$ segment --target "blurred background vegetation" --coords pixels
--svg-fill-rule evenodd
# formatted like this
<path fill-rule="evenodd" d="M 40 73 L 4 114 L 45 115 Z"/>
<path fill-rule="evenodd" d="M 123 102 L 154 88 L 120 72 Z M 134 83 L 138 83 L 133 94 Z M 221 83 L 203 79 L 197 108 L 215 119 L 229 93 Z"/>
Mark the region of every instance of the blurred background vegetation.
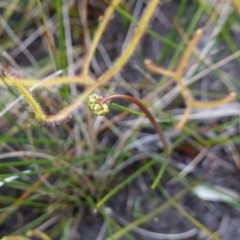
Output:
<path fill-rule="evenodd" d="M 120 239 L 240 239 L 240 159 L 239 155 L 240 139 L 239 115 L 240 69 L 240 5 L 238 0 L 181 0 L 161 0 L 158 5 L 142 38 L 129 61 L 110 81 L 95 90 L 105 96 L 115 93 L 124 93 L 140 99 L 154 115 L 163 129 L 171 150 L 171 163 L 164 157 L 162 144 L 148 120 L 137 107 L 124 101 L 114 101 L 110 106 L 111 112 L 104 117 L 95 117 L 89 110 L 86 102 L 69 117 L 68 121 L 54 126 L 42 125 L 32 115 L 28 105 L 14 88 L 1 79 L 0 91 L 0 236 L 19 236 L 13 239 L 35 239 L 25 234 L 34 229 L 33 235 L 39 239 L 83 240 Z M 70 104 L 90 85 L 107 70 L 111 68 L 128 44 L 149 0 L 121 0 L 105 29 L 90 65 L 90 79 L 80 76 L 95 33 L 102 17 L 112 1 L 98 0 L 9 0 L 0 0 L 0 66 L 25 83 L 31 90 L 47 114 L 54 114 Z M 154 73 L 145 67 L 144 60 L 149 59 L 158 66 L 174 71 L 181 62 L 181 58 L 194 34 L 200 28 L 204 31 L 184 70 L 183 81 L 197 100 L 205 102 L 222 99 L 233 91 L 238 95 L 234 101 L 211 108 L 194 108 L 188 116 L 188 120 L 181 130 L 176 130 L 175 125 L 182 119 L 186 106 L 179 87 L 171 77 Z M 149 188 L 160 170 L 160 184 L 155 189 Z"/>

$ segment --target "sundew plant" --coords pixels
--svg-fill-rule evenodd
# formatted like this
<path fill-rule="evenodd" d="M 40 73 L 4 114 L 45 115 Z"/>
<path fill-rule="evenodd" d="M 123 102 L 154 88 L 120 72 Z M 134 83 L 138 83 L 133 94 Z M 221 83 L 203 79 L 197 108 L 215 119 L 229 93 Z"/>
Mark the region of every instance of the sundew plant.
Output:
<path fill-rule="evenodd" d="M 218 186 L 215 182 L 215 162 L 210 157 L 224 149 L 232 154 L 233 161 L 223 164 L 223 172 L 240 168 L 237 152 L 238 136 L 238 119 L 233 111 L 239 108 L 238 101 L 239 85 L 236 79 L 222 67 L 232 61 L 239 65 L 239 50 L 230 33 L 238 31 L 239 1 L 222 1 L 218 8 L 214 8 L 213 2 L 204 1 L 173 3 L 157 0 L 128 2 L 116 0 L 93 3 L 86 1 L 20 1 L 2 2 L 3 13 L 0 17 L 3 52 L 1 86 L 4 97 L 1 101 L 1 120 L 0 191 L 1 198 L 0 233 L 3 240 L 30 240 L 34 237 L 45 240 L 54 239 L 184 239 L 191 237 L 199 238 L 202 232 L 210 239 L 221 239 L 224 234 L 208 224 L 204 216 L 200 219 L 194 213 L 194 206 L 189 198 L 195 197 L 198 208 L 205 201 L 217 201 L 234 211 L 238 209 L 240 201 L 233 182 L 227 186 Z M 121 37 L 125 33 L 114 30 L 113 22 L 118 20 L 127 32 L 122 48 L 113 60 L 109 57 L 114 41 L 104 45 L 104 37 L 114 34 Z M 178 8 L 171 22 L 164 18 L 164 8 L 169 4 L 176 4 Z M 102 224 L 95 233 L 86 232 L 89 216 Z M 174 209 L 173 225 L 161 225 L 168 209 Z M 141 78 L 134 80 L 128 70 L 128 66 L 135 57 L 139 63 L 133 66 Z M 154 29 L 156 18 L 168 29 L 168 33 L 160 33 Z M 44 57 L 35 56 L 32 45 L 36 44 L 44 49 Z M 16 59 L 22 53 L 28 61 L 25 69 Z M 146 52 L 152 41 L 157 46 L 152 55 Z M 148 224 L 152 221 L 158 221 L 161 228 L 154 222 L 152 231 Z M 203 78 L 212 73 L 212 83 Z M 25 13 L 31 14 L 32 19 L 22 18 Z M 188 200 L 192 206 L 190 211 L 185 204 Z M 127 81 L 121 76 L 127 74 L 131 80 Z M 106 65 L 102 70 L 100 58 Z M 210 189 L 213 197 L 205 193 Z M 179 227 L 182 222 L 186 223 L 185 227 Z M 214 219 L 215 213 L 208 209 Z M 97 18 L 98 11 L 103 12 Z M 24 100 L 24 106 L 18 103 Z"/>

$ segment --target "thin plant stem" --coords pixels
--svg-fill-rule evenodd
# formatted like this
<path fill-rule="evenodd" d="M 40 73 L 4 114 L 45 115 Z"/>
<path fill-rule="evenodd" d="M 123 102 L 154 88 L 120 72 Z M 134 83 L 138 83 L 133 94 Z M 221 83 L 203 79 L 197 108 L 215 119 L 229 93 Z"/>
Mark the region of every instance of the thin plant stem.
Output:
<path fill-rule="evenodd" d="M 49 50 L 50 54 L 54 61 L 55 67 L 57 70 L 58 63 L 57 59 L 55 55 L 56 49 L 49 30 L 46 18 L 42 4 L 40 0 L 37 0 L 38 7 L 40 12 L 40 16 L 41 16 L 44 28 L 45 34 L 49 48 Z"/>
<path fill-rule="evenodd" d="M 89 51 L 83 67 L 82 73 L 81 73 L 83 76 L 87 76 L 90 64 L 93 57 L 98 44 L 102 35 L 104 30 L 106 29 L 106 25 L 107 25 L 111 17 L 114 12 L 115 8 L 120 4 L 121 0 L 113 0 L 112 2 L 107 9 L 103 17 L 101 18 L 99 26 L 96 31 L 92 43 L 91 47 Z"/>
<path fill-rule="evenodd" d="M 168 159 L 169 157 L 169 149 L 167 141 L 162 130 L 160 126 L 156 121 L 152 114 L 151 113 L 141 101 L 135 98 L 128 95 L 120 94 L 114 94 L 102 99 L 100 102 L 101 105 L 105 103 L 110 100 L 115 99 L 122 99 L 127 100 L 135 104 L 143 111 L 150 121 L 158 134 L 161 141 L 162 141 L 164 149 L 165 154 Z"/>

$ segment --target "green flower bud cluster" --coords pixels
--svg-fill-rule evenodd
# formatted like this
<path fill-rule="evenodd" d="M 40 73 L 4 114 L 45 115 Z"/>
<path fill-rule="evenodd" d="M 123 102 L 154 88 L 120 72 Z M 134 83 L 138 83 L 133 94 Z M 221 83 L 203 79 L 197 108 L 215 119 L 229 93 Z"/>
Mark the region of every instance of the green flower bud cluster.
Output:
<path fill-rule="evenodd" d="M 109 112 L 109 109 L 107 104 L 105 103 L 101 104 L 101 99 L 102 101 L 103 97 L 96 94 L 93 94 L 89 96 L 88 105 L 89 109 L 95 113 L 95 115 L 100 116 L 102 116 Z"/>

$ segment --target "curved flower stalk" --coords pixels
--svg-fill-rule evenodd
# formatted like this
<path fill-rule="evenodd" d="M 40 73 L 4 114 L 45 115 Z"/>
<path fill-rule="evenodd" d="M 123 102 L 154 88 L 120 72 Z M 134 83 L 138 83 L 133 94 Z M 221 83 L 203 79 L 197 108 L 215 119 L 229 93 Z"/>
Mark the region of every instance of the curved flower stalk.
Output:
<path fill-rule="evenodd" d="M 128 95 L 121 94 L 117 94 L 111 95 L 105 98 L 96 94 L 93 94 L 89 96 L 89 100 L 88 105 L 90 110 L 94 112 L 97 116 L 102 116 L 106 114 L 109 110 L 107 105 L 106 102 L 113 99 L 123 99 L 131 102 L 135 104 L 143 111 L 150 121 L 151 122 L 159 137 L 161 142 L 163 143 L 164 152 L 168 160 L 169 158 L 170 160 L 170 156 L 168 144 L 164 134 L 160 126 L 155 119 L 151 113 L 141 101 L 135 98 Z M 157 185 L 158 183 L 160 178 L 159 177 L 161 174 L 161 169 L 151 187 L 153 190 Z"/>
<path fill-rule="evenodd" d="M 89 100 L 88 105 L 90 110 L 94 112 L 97 116 L 102 116 L 109 112 L 108 106 L 107 106 L 106 102 L 113 99 L 123 99 L 131 102 L 135 104 L 143 111 L 150 121 L 158 134 L 160 139 L 160 141 L 162 141 L 166 157 L 169 158 L 169 149 L 167 141 L 161 128 L 151 113 L 141 101 L 135 98 L 128 95 L 121 94 L 117 94 L 111 95 L 105 98 L 96 94 L 93 94 L 89 96 Z"/>

